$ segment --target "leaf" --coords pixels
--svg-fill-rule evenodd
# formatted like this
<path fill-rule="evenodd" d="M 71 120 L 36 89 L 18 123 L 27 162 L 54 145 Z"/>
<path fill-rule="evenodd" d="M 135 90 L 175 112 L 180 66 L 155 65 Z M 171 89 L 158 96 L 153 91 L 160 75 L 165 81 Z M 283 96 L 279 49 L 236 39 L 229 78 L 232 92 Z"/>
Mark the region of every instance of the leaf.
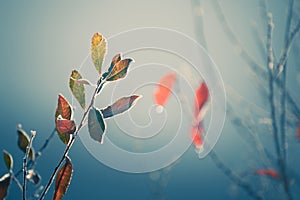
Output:
<path fill-rule="evenodd" d="M 65 134 L 72 134 L 76 131 L 76 127 L 75 122 L 74 120 L 70 120 L 64 119 L 59 116 L 57 120 L 57 129 L 60 133 Z"/>
<path fill-rule="evenodd" d="M 55 190 L 53 198 L 53 200 L 60 200 L 65 194 L 71 181 L 73 171 L 72 166 L 71 160 L 67 157 L 65 163 L 61 168 L 56 176 L 55 186 Z"/>
<path fill-rule="evenodd" d="M 109 81 L 115 81 L 125 77 L 126 76 L 129 65 L 133 60 L 134 59 L 129 58 L 127 59 L 121 60 L 115 64 L 110 73 L 107 77 L 106 80 Z"/>
<path fill-rule="evenodd" d="M 55 121 L 56 127 L 59 137 L 63 143 L 68 144 L 68 143 L 70 139 L 70 134 L 63 133 L 58 130 L 57 120 L 58 116 L 60 116 L 64 119 L 70 120 L 72 115 L 72 108 L 68 101 L 60 94 L 58 96 L 58 102 L 55 115 Z"/>
<path fill-rule="evenodd" d="M 105 121 L 104 123 L 103 117 L 100 111 L 94 107 L 90 109 L 88 116 L 88 130 L 90 134 L 91 138 L 101 143 L 102 145 L 104 137 L 105 133 Z"/>
<path fill-rule="evenodd" d="M 276 170 L 272 169 L 258 169 L 260 170 L 257 170 L 256 169 L 255 174 L 259 175 L 268 176 L 272 178 L 280 178 L 280 175 Z"/>
<path fill-rule="evenodd" d="M 107 72 L 103 73 L 102 76 L 104 80 L 107 76 L 108 75 L 110 74 L 112 70 L 116 63 L 120 61 L 121 59 L 121 54 L 119 53 L 120 54 L 116 54 L 113 58 L 110 66 Z"/>
<path fill-rule="evenodd" d="M 299 141 L 300 139 L 300 125 L 297 129 L 297 135 Z"/>
<path fill-rule="evenodd" d="M 162 77 L 158 84 L 156 91 L 154 93 L 154 99 L 157 105 L 164 106 L 169 97 L 176 80 L 176 74 L 172 72 L 171 72 Z"/>
<path fill-rule="evenodd" d="M 5 150 L 3 150 L 3 156 L 5 164 L 9 171 L 13 169 L 13 158 L 10 153 L 9 153 Z"/>
<path fill-rule="evenodd" d="M 29 144 L 30 139 L 29 138 L 29 137 L 25 131 L 21 128 L 19 128 L 17 129 L 18 137 L 18 145 L 21 150 L 25 153 L 26 153 L 26 149 Z M 35 159 L 35 152 L 33 147 L 31 147 L 29 154 L 29 158 L 34 161 Z"/>
<path fill-rule="evenodd" d="M 10 183 L 11 178 L 9 173 L 8 173 L 4 175 L 0 178 L 0 200 L 2 200 L 7 196 L 8 190 Z"/>
<path fill-rule="evenodd" d="M 74 81 L 74 79 L 77 80 L 82 80 L 82 76 L 80 75 L 78 71 L 74 70 L 73 70 L 71 74 L 71 76 L 69 80 L 69 86 L 72 92 L 72 93 L 79 103 L 82 108 L 85 109 L 85 91 L 83 83 L 82 83 L 79 81 Z"/>
<path fill-rule="evenodd" d="M 196 149 L 200 150 L 203 146 L 203 128 L 201 122 L 198 123 L 198 124 L 192 127 L 191 133 L 190 135 L 193 143 Z"/>
<path fill-rule="evenodd" d="M 41 176 L 33 169 L 31 169 L 27 171 L 26 178 L 27 179 L 35 185 L 36 185 L 40 182 L 41 178 Z"/>
<path fill-rule="evenodd" d="M 203 107 L 203 106 L 206 102 L 207 101 L 209 96 L 209 92 L 207 86 L 205 82 L 204 82 L 197 88 L 196 92 L 194 106 L 195 104 L 194 111 L 194 116 L 197 117 Z"/>
<path fill-rule="evenodd" d="M 122 113 L 128 110 L 135 105 L 135 104 L 140 97 L 141 99 L 141 96 L 137 95 L 133 95 L 129 97 L 123 97 L 117 100 L 116 102 L 109 106 L 101 110 L 102 114 L 104 118 L 108 118 Z"/>
<path fill-rule="evenodd" d="M 85 79 L 76 79 L 72 77 L 69 78 L 71 79 L 76 83 L 84 85 L 93 85 L 89 80 Z"/>
<path fill-rule="evenodd" d="M 101 34 L 97 33 L 95 33 L 92 38 L 91 52 L 91 56 L 95 67 L 99 74 L 100 75 L 101 75 L 101 71 L 103 63 L 104 58 L 106 53 L 106 40 Z"/>

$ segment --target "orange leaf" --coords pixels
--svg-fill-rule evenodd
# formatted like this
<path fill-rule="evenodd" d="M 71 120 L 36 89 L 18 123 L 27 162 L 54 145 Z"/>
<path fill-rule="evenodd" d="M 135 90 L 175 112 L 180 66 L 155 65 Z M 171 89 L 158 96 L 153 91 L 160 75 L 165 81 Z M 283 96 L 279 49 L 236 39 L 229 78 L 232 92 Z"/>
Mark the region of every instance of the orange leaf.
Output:
<path fill-rule="evenodd" d="M 64 196 L 71 181 L 73 170 L 71 161 L 67 156 L 65 164 L 63 165 L 56 176 L 55 189 L 53 200 L 60 200 Z"/>
<path fill-rule="evenodd" d="M 194 116 L 197 117 L 204 104 L 205 104 L 208 99 L 209 93 L 207 86 L 205 82 L 203 82 L 198 88 L 196 91 L 195 99 L 194 106 L 195 104 Z"/>
<path fill-rule="evenodd" d="M 272 169 L 260 169 L 258 170 L 257 171 L 256 169 L 255 174 L 259 175 L 268 176 L 274 178 L 279 178 L 280 176 L 278 172 L 276 170 Z"/>
<path fill-rule="evenodd" d="M 190 135 L 193 143 L 196 148 L 197 149 L 201 149 L 203 145 L 203 130 L 201 122 L 199 122 L 199 124 L 195 126 L 192 127 Z"/>
<path fill-rule="evenodd" d="M 154 98 L 157 105 L 164 106 L 169 97 L 176 80 L 176 75 L 174 72 L 170 72 L 172 73 L 167 74 L 161 78 L 161 79 L 158 84 L 157 88 L 154 94 Z"/>

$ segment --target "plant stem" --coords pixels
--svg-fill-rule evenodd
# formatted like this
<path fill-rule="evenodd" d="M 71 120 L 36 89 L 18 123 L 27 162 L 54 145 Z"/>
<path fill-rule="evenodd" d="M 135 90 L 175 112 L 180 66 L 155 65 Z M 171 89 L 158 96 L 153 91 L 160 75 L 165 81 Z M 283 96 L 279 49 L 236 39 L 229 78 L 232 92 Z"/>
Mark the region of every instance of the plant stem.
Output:
<path fill-rule="evenodd" d="M 101 81 L 103 80 L 99 79 L 97 86 L 92 96 L 91 102 L 83 114 L 83 115 L 78 127 L 74 133 L 73 136 L 66 147 L 66 148 L 61 158 L 55 168 L 52 174 L 49 179 L 49 180 L 42 193 L 39 199 L 42 200 L 43 200 L 49 189 L 61 165 L 67 156 L 80 130 L 83 126 L 86 118 L 90 109 L 91 109 L 94 104 L 95 98 L 97 94 L 98 88 L 100 88 L 105 82 L 105 80 Z"/>
<path fill-rule="evenodd" d="M 49 143 L 55 134 L 56 130 L 56 129 L 55 127 L 49 136 L 45 141 L 43 145 L 35 154 L 35 160 L 36 160 L 41 156 L 43 151 L 46 149 L 49 144 Z M 15 172 L 15 177 L 17 177 L 23 172 L 23 168 L 21 167 L 17 172 L 16 174 Z M 27 162 L 27 167 L 29 167 L 33 164 L 35 163 L 31 160 L 29 160 L 28 164 Z"/>
<path fill-rule="evenodd" d="M 31 137 L 29 142 L 26 148 L 26 150 L 23 160 L 23 183 L 22 194 L 23 200 L 26 200 L 26 183 L 27 167 L 27 162 L 29 155 L 30 151 L 32 148 L 32 142 L 36 134 L 36 132 L 35 131 L 31 131 Z"/>

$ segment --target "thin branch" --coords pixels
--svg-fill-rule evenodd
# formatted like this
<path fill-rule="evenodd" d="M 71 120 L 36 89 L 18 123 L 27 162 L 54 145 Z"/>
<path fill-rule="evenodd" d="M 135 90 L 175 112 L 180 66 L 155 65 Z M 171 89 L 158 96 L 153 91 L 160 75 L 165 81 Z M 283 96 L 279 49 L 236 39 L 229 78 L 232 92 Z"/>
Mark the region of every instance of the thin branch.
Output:
<path fill-rule="evenodd" d="M 66 147 L 66 148 L 61 158 L 55 168 L 52 174 L 49 179 L 49 180 L 42 193 L 39 199 L 42 200 L 44 199 L 57 173 L 64 160 L 65 160 L 68 155 L 69 152 L 79 132 L 83 126 L 86 118 L 90 109 L 91 109 L 94 104 L 95 98 L 97 94 L 98 89 L 102 87 L 102 86 L 105 82 L 105 80 L 99 79 L 97 86 L 92 96 L 91 102 L 85 111 L 80 122 L 78 127 L 73 135 L 73 136 Z"/>
<path fill-rule="evenodd" d="M 203 19 L 204 11 L 201 2 L 201 0 L 192 0 L 192 6 L 194 19 L 195 27 L 196 36 L 199 43 L 206 49 L 207 47 L 207 45 L 204 33 L 204 24 Z"/>
<path fill-rule="evenodd" d="M 243 47 L 239 41 L 238 41 L 237 37 L 229 25 L 226 16 L 225 16 L 218 0 L 213 0 L 212 3 L 216 10 L 216 13 L 219 20 L 220 21 L 223 28 L 225 34 L 232 43 L 239 46 L 241 50 L 241 56 L 244 60 L 249 66 L 256 75 L 262 77 L 262 78 L 267 80 L 268 78 L 268 74 L 264 69 L 264 67 L 263 67 L 257 63 L 256 62 Z M 287 100 L 292 109 L 292 111 L 299 119 L 300 117 L 300 109 L 295 101 L 287 90 L 286 96 Z M 295 35 L 300 27 L 300 20 L 293 32 L 293 33 L 295 33 L 290 35 Z M 275 82 L 278 87 L 281 83 L 281 79 L 275 79 Z M 266 5 L 265 0 L 261 0 L 261 6 L 262 6 Z M 266 7 L 267 6 L 264 7 L 264 11 Z"/>
<path fill-rule="evenodd" d="M 286 138 L 286 131 L 285 133 L 286 125 L 286 89 L 287 69 L 287 62 L 286 62 L 283 67 L 282 77 L 281 86 L 281 101 L 280 99 L 281 104 L 281 108 L 280 125 L 281 138 L 282 146 L 282 151 L 283 163 L 286 167 L 287 163 L 287 152 L 288 144 Z M 285 37 L 285 48 L 288 48 L 288 43 L 290 31 L 291 22 L 293 17 L 293 10 L 294 0 L 289 0 L 288 11 L 286 28 Z"/>
<path fill-rule="evenodd" d="M 55 134 L 56 130 L 56 128 L 54 128 L 50 135 L 48 137 L 45 141 L 41 148 L 35 153 L 35 160 L 37 160 L 40 156 L 41 158 L 42 153 L 48 146 L 50 142 Z M 15 175 L 17 177 L 23 172 L 23 168 L 20 168 Z M 35 163 L 31 160 L 29 160 L 27 164 L 27 167 L 30 167 Z"/>
<path fill-rule="evenodd" d="M 270 89 L 269 100 L 270 104 L 271 116 L 272 125 L 274 140 L 278 163 L 284 182 L 284 188 L 288 199 L 292 199 L 292 197 L 290 193 L 288 183 L 288 179 L 286 173 L 285 167 L 282 156 L 282 152 L 279 139 L 278 128 L 276 119 L 276 111 L 274 97 L 274 80 L 273 69 L 274 65 L 273 61 L 272 40 L 272 34 L 274 26 L 273 23 L 272 19 L 272 15 L 271 13 L 268 15 L 269 19 L 267 37 L 267 49 L 269 50 L 269 54 L 267 60 L 267 66 L 269 74 L 269 91 Z"/>
<path fill-rule="evenodd" d="M 19 188 L 21 192 L 23 192 L 23 188 L 20 182 L 16 177 L 13 172 L 14 171 L 10 171 L 10 174 L 13 181 L 15 181 L 15 182 Z"/>
<path fill-rule="evenodd" d="M 23 160 L 23 185 L 22 194 L 23 194 L 22 196 L 23 200 L 26 200 L 26 184 L 27 168 L 27 161 L 31 150 L 32 153 L 32 143 L 34 138 L 36 134 L 36 131 L 31 131 L 31 135 L 28 145 L 27 145 L 25 154 Z"/>
<path fill-rule="evenodd" d="M 225 165 L 222 161 L 213 150 L 209 153 L 210 157 L 216 166 L 218 168 L 233 182 L 237 184 L 237 185 L 245 190 L 247 194 L 253 198 L 258 200 L 262 200 L 263 199 L 261 195 L 256 192 L 251 186 L 238 175 Z"/>

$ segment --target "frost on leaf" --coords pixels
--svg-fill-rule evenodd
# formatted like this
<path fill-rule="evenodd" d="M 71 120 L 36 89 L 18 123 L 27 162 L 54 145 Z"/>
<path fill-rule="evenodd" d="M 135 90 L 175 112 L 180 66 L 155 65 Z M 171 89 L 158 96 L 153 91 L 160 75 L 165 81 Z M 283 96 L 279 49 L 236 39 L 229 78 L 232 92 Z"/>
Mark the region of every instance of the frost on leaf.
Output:
<path fill-rule="evenodd" d="M 70 134 L 66 133 L 63 133 L 59 131 L 58 122 L 57 120 L 60 115 L 63 119 L 65 119 L 70 120 L 72 115 L 72 108 L 68 101 L 60 94 L 58 96 L 58 102 L 55 115 L 55 119 L 56 129 L 58 133 L 59 137 L 63 143 L 67 144 L 68 143 L 70 138 Z"/>
<path fill-rule="evenodd" d="M 8 170 L 12 170 L 13 168 L 13 158 L 10 153 L 5 150 L 3 150 L 3 156 L 5 164 Z"/>
<path fill-rule="evenodd" d="M 164 106 L 168 99 L 171 93 L 173 87 L 176 81 L 176 74 L 172 72 L 163 76 L 159 82 L 157 86 L 157 88 L 155 92 L 154 93 L 154 99 L 157 105 L 162 106 Z"/>
<path fill-rule="evenodd" d="M 106 52 L 106 40 L 101 34 L 97 33 L 95 33 L 92 38 L 91 53 L 92 60 L 97 71 L 98 71 L 99 75 L 101 75 L 101 71 L 104 59 Z"/>
<path fill-rule="evenodd" d="M 134 95 L 127 97 L 123 97 L 117 100 L 116 102 L 109 106 L 101 110 L 102 114 L 104 118 L 108 118 L 122 113 L 128 110 L 132 107 L 134 106 L 137 101 L 141 96 L 135 95 Z"/>
<path fill-rule="evenodd" d="M 10 183 L 11 178 L 9 173 L 8 173 L 4 175 L 0 178 L 0 199 L 2 200 L 7 196 L 8 190 Z"/>
<path fill-rule="evenodd" d="M 73 170 L 71 161 L 67 156 L 65 163 L 61 168 L 57 174 L 56 176 L 55 185 L 55 190 L 53 198 L 53 200 L 60 200 L 65 194 L 71 181 Z"/>
<path fill-rule="evenodd" d="M 29 137 L 25 131 L 21 128 L 19 128 L 17 129 L 18 137 L 18 147 L 25 153 L 26 153 L 26 149 L 29 144 L 30 139 L 29 138 Z M 31 147 L 29 154 L 29 158 L 34 161 L 35 159 L 35 152 L 33 147 Z"/>
<path fill-rule="evenodd" d="M 88 130 L 91 137 L 93 139 L 101 143 L 102 145 L 104 137 L 105 133 L 105 123 L 103 119 L 103 117 L 100 111 L 94 107 L 90 109 L 88 116 Z"/>
<path fill-rule="evenodd" d="M 79 103 L 82 108 L 85 109 L 85 92 L 84 83 L 90 84 L 87 81 L 87 80 L 82 79 L 82 77 L 77 70 L 73 70 L 70 77 L 69 82 L 69 86 L 70 88 L 72 93 L 76 99 Z"/>

